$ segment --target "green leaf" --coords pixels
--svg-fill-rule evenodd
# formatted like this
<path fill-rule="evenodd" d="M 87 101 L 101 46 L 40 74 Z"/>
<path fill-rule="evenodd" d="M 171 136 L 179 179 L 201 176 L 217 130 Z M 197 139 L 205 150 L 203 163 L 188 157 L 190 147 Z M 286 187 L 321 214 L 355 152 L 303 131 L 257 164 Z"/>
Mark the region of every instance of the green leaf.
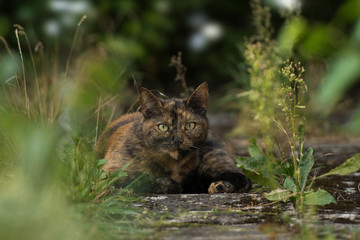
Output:
<path fill-rule="evenodd" d="M 104 165 L 108 162 L 108 159 L 100 159 L 99 161 L 98 159 L 97 166 L 100 167 Z"/>
<path fill-rule="evenodd" d="M 299 137 L 299 143 L 300 153 L 304 152 L 303 151 L 305 139 L 305 117 L 303 117 L 299 123 L 298 129 Z"/>
<path fill-rule="evenodd" d="M 267 166 L 266 158 L 264 156 L 260 156 L 258 157 L 238 157 L 237 160 L 237 167 L 239 167 L 243 169 L 243 173 L 254 182 L 260 185 L 266 186 L 270 186 L 272 188 L 278 187 L 274 178 L 274 174 L 271 171 Z"/>
<path fill-rule="evenodd" d="M 264 194 L 265 198 L 271 201 L 278 201 L 282 200 L 282 201 L 286 202 L 289 197 L 291 197 L 292 192 L 286 189 L 281 189 L 277 188 L 279 189 L 274 190 L 269 193 L 266 193 Z"/>
<path fill-rule="evenodd" d="M 104 180 L 109 177 L 109 173 L 105 171 L 101 171 L 99 178 L 99 180 Z"/>
<path fill-rule="evenodd" d="M 261 174 L 261 171 L 266 163 L 266 161 L 265 157 L 243 157 L 241 156 L 237 158 L 237 166 L 247 170 L 250 171 L 251 171 L 257 174 Z"/>
<path fill-rule="evenodd" d="M 331 203 L 335 203 L 336 205 L 336 201 L 332 195 L 327 192 L 328 191 L 321 189 L 319 189 L 315 192 L 311 191 L 305 193 L 305 199 L 304 204 L 309 205 L 319 205 L 323 206 Z"/>
<path fill-rule="evenodd" d="M 243 169 L 244 170 L 242 170 L 245 175 L 246 176 L 254 183 L 258 184 L 262 186 L 269 186 L 272 180 L 263 176 L 264 175 L 260 174 Z M 273 186 L 271 186 L 269 187 L 273 188 Z"/>
<path fill-rule="evenodd" d="M 322 178 L 322 177 L 335 174 L 338 175 L 345 175 L 358 171 L 360 168 L 360 154 L 355 154 L 354 156 L 348 159 L 342 164 L 328 172 L 318 177 L 318 178 Z"/>
<path fill-rule="evenodd" d="M 313 151 L 312 147 L 311 149 L 310 147 L 303 155 L 300 160 L 299 166 L 300 174 L 300 185 L 301 191 L 303 191 L 306 185 L 307 179 L 310 172 L 314 164 Z"/>
<path fill-rule="evenodd" d="M 249 143 L 248 150 L 251 157 L 255 157 L 264 156 L 264 153 L 259 145 L 256 140 L 257 139 L 251 138 L 249 141 Z"/>
<path fill-rule="evenodd" d="M 292 179 L 288 178 L 286 178 L 283 184 L 284 188 L 289 190 L 295 193 L 296 191 L 296 185 Z"/>
<path fill-rule="evenodd" d="M 286 178 L 290 176 L 294 176 L 294 168 L 293 163 L 287 162 L 288 161 L 281 162 L 276 160 L 276 159 L 273 161 L 277 161 L 275 163 L 274 170 L 274 174 L 282 179 Z"/>
<path fill-rule="evenodd" d="M 128 176 L 126 172 L 122 169 L 120 169 L 116 171 L 111 174 L 110 177 L 116 179 L 116 180 L 120 178 Z"/>

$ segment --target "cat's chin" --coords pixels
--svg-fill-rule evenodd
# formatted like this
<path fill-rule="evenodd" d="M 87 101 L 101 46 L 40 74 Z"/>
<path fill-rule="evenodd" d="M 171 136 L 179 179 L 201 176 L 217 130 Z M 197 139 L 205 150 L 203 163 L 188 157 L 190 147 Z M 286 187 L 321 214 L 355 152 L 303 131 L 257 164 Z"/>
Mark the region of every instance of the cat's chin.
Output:
<path fill-rule="evenodd" d="M 176 151 L 169 151 L 168 153 L 172 158 L 177 159 L 179 158 L 180 154 L 178 150 L 174 150 Z"/>
<path fill-rule="evenodd" d="M 185 153 L 190 149 L 183 145 L 181 145 L 177 147 L 173 146 L 170 148 L 163 148 L 162 151 L 163 153 L 168 155 L 172 158 L 177 160 L 181 158 L 184 154 Z"/>

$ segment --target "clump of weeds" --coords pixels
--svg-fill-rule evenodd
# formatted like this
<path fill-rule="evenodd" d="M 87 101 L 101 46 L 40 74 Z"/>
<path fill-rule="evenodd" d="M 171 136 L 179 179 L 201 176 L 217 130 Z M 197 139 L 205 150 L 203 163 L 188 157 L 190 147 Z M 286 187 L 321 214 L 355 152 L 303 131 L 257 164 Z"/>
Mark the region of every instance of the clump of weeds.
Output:
<path fill-rule="evenodd" d="M 314 182 L 319 178 L 332 174 L 345 175 L 360 169 L 360 155 L 355 155 L 336 168 L 321 176 L 314 176 L 310 174 L 314 165 L 313 148 L 304 149 L 306 120 L 301 113 L 306 110 L 305 100 L 308 89 L 303 76 L 305 70 L 300 61 L 292 61 L 279 54 L 281 47 L 277 41 L 271 39 L 272 33 L 269 8 L 262 6 L 259 0 L 253 0 L 252 5 L 255 25 L 258 32 L 251 41 L 246 42 L 245 59 L 249 67 L 250 87 L 248 94 L 253 111 L 253 118 L 258 123 L 262 139 L 262 147 L 254 138 L 249 141 L 249 157 L 238 157 L 237 164 L 252 181 L 270 190 L 265 196 L 269 200 L 275 203 L 280 202 L 293 201 L 297 217 L 305 224 L 305 215 L 310 206 L 322 206 L 336 202 L 333 196 L 325 190 L 320 188 L 314 189 Z M 287 140 L 282 145 L 277 139 L 280 135 Z"/>

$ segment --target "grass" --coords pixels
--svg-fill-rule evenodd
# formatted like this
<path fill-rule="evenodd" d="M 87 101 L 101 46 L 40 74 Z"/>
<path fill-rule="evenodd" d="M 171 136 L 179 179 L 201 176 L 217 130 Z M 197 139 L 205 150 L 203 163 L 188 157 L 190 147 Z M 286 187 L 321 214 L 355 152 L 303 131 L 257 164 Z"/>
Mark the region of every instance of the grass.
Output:
<path fill-rule="evenodd" d="M 1 38 L 5 51 L 5 55 L 9 57 L 13 72 L 8 73 L 5 69 L 0 69 L 2 74 L 0 89 L 0 201 L 0 239 L 120 239 L 124 237 L 142 236 L 144 231 L 136 228 L 134 220 L 141 214 L 130 206 L 139 199 L 123 191 L 115 192 L 111 184 L 124 175 L 121 171 L 109 176 L 100 169 L 105 160 L 96 160 L 94 148 L 99 131 L 114 115 L 116 101 L 120 98 L 108 89 L 122 92 L 127 77 L 122 73 L 126 71 L 126 64 L 120 69 L 104 57 L 97 63 L 101 66 L 108 66 L 103 69 L 91 67 L 91 72 L 84 76 L 82 69 L 91 65 L 97 54 L 90 52 L 86 54 L 90 59 L 78 57 L 76 62 L 73 57 L 83 17 L 79 23 L 64 71 L 59 71 L 58 61 L 52 61 L 46 57 L 41 46 L 34 55 L 25 30 L 20 25 L 15 25 L 18 52 L 12 52 L 5 39 Z M 97 77 L 106 71 L 114 79 L 100 86 Z"/>

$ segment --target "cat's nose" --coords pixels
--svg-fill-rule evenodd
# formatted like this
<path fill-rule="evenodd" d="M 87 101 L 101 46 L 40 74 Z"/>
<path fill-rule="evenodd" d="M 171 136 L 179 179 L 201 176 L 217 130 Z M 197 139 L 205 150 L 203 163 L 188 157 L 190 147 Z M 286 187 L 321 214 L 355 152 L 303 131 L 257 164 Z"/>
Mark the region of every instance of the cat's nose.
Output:
<path fill-rule="evenodd" d="M 183 141 L 182 137 L 179 135 L 177 134 L 173 136 L 172 141 L 173 144 L 181 144 Z"/>

